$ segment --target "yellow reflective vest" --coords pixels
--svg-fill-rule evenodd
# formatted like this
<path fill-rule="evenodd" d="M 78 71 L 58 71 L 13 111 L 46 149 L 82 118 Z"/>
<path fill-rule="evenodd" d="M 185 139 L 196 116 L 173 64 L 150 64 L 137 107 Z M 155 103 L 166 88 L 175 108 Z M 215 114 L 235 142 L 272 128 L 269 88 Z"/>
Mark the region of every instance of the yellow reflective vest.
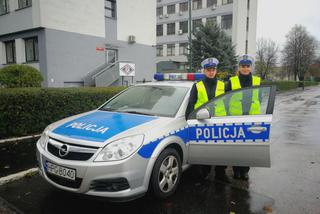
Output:
<path fill-rule="evenodd" d="M 197 93 L 197 101 L 194 107 L 196 109 L 200 107 L 203 104 L 209 101 L 206 89 L 204 84 L 203 81 L 198 81 L 200 82 L 196 83 Z M 215 104 L 214 112 L 214 116 L 226 116 L 227 114 L 225 108 L 225 106 L 223 100 L 218 100 Z M 221 81 L 217 80 L 217 83 L 215 93 L 215 97 L 225 93 L 225 84 Z"/>
<path fill-rule="evenodd" d="M 234 93 L 231 97 L 229 103 L 229 111 L 230 115 L 236 116 L 237 115 L 243 115 L 242 102 L 243 95 L 242 92 L 240 93 Z M 259 89 L 253 89 L 252 95 L 252 99 L 250 108 L 249 113 L 251 115 L 255 115 L 260 114 L 260 106 L 259 93 Z M 241 87 L 240 81 L 238 76 L 235 76 L 230 78 L 231 84 L 231 89 L 234 90 L 240 89 Z M 261 79 L 260 78 L 256 76 L 252 76 L 252 85 L 255 86 L 259 86 L 261 81 Z"/>

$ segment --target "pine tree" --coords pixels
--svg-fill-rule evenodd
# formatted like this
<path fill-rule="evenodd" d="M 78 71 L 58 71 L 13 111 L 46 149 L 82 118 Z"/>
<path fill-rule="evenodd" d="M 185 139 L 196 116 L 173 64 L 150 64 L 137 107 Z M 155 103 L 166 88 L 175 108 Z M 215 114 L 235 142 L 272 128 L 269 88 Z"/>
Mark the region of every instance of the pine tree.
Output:
<path fill-rule="evenodd" d="M 199 25 L 195 31 L 193 32 L 192 47 L 190 50 L 192 53 L 192 66 L 193 70 L 197 70 L 201 68 L 201 62 L 205 59 L 210 57 L 214 57 L 218 59 L 220 63 L 219 64 L 218 69 L 221 71 L 228 71 L 229 73 L 235 68 L 236 62 L 235 48 L 232 44 L 231 38 L 216 24 L 214 22 L 213 24 Z"/>

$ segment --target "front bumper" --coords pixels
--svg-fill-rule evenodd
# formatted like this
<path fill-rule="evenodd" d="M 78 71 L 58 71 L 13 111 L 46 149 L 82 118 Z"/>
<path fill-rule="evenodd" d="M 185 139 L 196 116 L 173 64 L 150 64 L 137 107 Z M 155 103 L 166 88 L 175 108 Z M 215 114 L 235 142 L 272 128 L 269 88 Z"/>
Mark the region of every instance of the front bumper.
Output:
<path fill-rule="evenodd" d="M 46 151 L 37 143 L 37 157 L 40 174 L 51 184 L 61 189 L 69 191 L 88 195 L 104 197 L 117 199 L 132 198 L 143 195 L 148 189 L 148 182 L 145 181 L 146 171 L 149 159 L 146 159 L 136 154 L 125 160 L 108 162 L 78 161 L 65 160 L 57 157 Z M 75 169 L 76 171 L 76 181 L 71 181 L 46 172 L 45 165 L 46 161 L 65 167 Z M 117 191 L 104 188 L 101 188 L 101 181 L 104 186 L 113 182 L 117 185 L 120 185 L 123 190 Z"/>

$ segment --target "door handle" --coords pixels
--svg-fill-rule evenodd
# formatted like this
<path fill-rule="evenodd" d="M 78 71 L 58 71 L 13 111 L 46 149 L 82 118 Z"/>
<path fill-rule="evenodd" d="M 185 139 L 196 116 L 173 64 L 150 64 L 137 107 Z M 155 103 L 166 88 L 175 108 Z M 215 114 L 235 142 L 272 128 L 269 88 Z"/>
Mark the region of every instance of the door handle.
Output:
<path fill-rule="evenodd" d="M 266 127 L 256 126 L 251 126 L 253 127 L 249 127 L 248 130 L 249 131 L 255 134 L 256 134 L 267 131 L 267 128 Z"/>

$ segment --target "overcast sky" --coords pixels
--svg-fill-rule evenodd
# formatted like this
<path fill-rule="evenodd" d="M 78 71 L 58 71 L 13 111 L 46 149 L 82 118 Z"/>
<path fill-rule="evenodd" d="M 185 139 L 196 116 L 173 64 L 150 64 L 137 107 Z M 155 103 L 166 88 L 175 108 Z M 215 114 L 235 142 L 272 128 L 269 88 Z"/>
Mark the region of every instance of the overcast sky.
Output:
<path fill-rule="evenodd" d="M 320 41 L 320 0 L 258 0 L 258 11 L 257 34 L 257 38 L 263 37 L 272 39 L 280 45 L 283 45 L 286 39 L 285 36 L 289 31 L 295 24 L 300 24 L 306 27 L 309 32 Z"/>

